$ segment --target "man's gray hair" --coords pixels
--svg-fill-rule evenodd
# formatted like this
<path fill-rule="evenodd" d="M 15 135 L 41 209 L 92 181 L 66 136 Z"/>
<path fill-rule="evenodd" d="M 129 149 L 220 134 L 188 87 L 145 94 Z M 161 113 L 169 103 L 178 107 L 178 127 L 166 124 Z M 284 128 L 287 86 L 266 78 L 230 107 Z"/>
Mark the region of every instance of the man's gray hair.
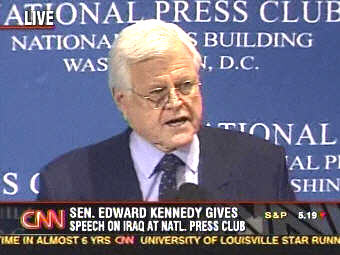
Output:
<path fill-rule="evenodd" d="M 110 51 L 109 66 L 109 87 L 113 93 L 113 89 L 131 89 L 131 83 L 130 70 L 129 65 L 154 57 L 163 55 L 166 51 L 172 47 L 171 40 L 175 39 L 179 40 L 187 47 L 193 58 L 193 62 L 197 71 L 198 72 L 202 62 L 201 56 L 195 47 L 189 35 L 178 26 L 174 24 L 165 22 L 160 20 L 151 19 L 140 21 L 122 30 L 113 44 Z"/>

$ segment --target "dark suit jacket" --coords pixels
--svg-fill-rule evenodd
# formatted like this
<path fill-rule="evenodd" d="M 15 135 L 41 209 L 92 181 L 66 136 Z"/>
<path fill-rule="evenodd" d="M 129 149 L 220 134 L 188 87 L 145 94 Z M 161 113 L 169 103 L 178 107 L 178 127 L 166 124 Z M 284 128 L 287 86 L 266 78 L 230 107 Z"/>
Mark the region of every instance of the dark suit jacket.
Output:
<path fill-rule="evenodd" d="M 288 183 L 288 174 L 285 164 L 284 149 L 259 138 L 243 133 L 214 128 L 202 127 L 198 134 L 200 142 L 199 187 L 208 192 L 209 199 L 213 200 L 234 201 L 286 201 L 295 199 Z M 134 168 L 129 148 L 129 136 L 132 129 L 128 129 L 123 133 L 97 144 L 75 150 L 64 155 L 47 165 L 40 175 L 40 189 L 39 200 L 60 201 L 82 201 L 86 200 L 99 201 L 137 201 L 142 200 L 142 195 Z"/>

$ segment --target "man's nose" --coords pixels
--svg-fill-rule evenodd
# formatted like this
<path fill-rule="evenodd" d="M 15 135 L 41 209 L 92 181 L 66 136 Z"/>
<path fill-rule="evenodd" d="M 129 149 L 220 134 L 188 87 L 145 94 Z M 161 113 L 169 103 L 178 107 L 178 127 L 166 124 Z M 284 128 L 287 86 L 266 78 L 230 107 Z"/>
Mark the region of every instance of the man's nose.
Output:
<path fill-rule="evenodd" d="M 168 101 L 166 105 L 166 106 L 171 108 L 172 107 L 177 107 L 181 105 L 182 105 L 183 101 L 182 100 L 181 95 L 177 88 L 170 88 Z"/>

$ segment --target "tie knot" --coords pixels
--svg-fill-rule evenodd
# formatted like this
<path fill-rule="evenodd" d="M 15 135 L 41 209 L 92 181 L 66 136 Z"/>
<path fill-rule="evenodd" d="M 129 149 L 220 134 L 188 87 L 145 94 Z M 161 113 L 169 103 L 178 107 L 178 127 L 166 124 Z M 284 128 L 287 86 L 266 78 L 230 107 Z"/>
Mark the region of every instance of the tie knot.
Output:
<path fill-rule="evenodd" d="M 178 167 L 184 165 L 184 162 L 174 154 L 168 154 L 164 155 L 160 162 L 158 164 L 156 168 L 158 171 L 162 171 L 166 172 L 171 171 L 176 171 Z"/>

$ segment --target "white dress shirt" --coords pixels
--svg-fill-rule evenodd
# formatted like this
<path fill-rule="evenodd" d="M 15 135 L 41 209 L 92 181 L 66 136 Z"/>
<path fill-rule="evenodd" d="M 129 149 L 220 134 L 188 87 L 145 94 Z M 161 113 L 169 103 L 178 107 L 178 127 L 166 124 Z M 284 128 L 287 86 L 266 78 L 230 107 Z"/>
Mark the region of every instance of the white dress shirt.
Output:
<path fill-rule="evenodd" d="M 142 137 L 133 131 L 130 135 L 130 142 L 129 144 L 134 167 L 136 171 L 139 183 L 143 196 L 143 201 L 158 201 L 159 186 L 162 174 L 162 172 L 154 173 L 155 168 L 165 154 L 147 141 Z M 199 139 L 195 134 L 193 141 L 189 144 L 171 152 L 182 160 L 185 164 L 185 166 L 180 167 L 177 172 L 176 178 L 177 184 L 177 188 L 184 183 L 189 183 L 198 184 L 198 175 L 199 153 Z"/>

